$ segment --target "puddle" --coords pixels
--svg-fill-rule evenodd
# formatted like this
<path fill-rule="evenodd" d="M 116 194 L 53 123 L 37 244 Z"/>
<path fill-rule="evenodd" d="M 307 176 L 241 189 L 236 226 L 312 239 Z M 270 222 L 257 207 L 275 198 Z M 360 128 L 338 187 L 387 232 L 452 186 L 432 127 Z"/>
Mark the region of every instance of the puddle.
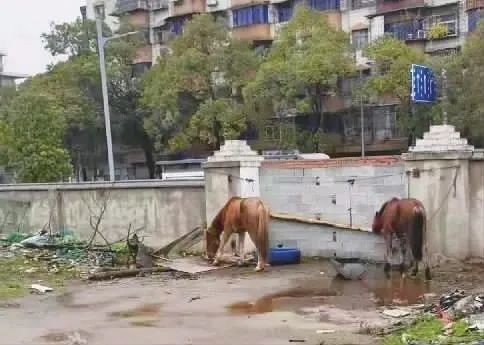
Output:
<path fill-rule="evenodd" d="M 135 308 L 123 311 L 119 311 L 110 313 L 110 316 L 116 318 L 129 318 L 146 317 L 159 316 L 161 304 L 145 304 Z"/>
<path fill-rule="evenodd" d="M 397 274 L 391 279 L 385 279 L 377 274 L 362 281 L 349 281 L 336 278 L 322 278 L 301 282 L 298 287 L 267 295 L 253 301 L 242 301 L 226 306 L 228 313 L 234 315 L 260 314 L 278 311 L 289 311 L 298 314 L 303 314 L 314 312 L 316 307 L 329 306 L 347 310 L 373 310 L 377 307 L 394 305 L 399 306 L 418 304 L 422 303 L 423 295 L 431 291 L 430 285 L 424 281 L 409 278 L 403 279 Z"/>

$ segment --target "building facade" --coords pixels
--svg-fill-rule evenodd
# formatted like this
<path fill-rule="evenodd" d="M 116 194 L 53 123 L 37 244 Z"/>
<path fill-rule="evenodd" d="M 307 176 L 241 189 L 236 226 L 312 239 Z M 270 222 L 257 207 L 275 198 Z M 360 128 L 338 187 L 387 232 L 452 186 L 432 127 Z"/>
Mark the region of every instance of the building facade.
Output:
<path fill-rule="evenodd" d="M 254 47 L 270 45 L 282 27 L 291 19 L 298 4 L 305 2 L 310 8 L 327 16 L 330 23 L 336 27 L 349 33 L 355 54 L 355 62 L 363 79 L 371 74 L 371 63 L 364 57 L 363 50 L 368 43 L 388 34 L 427 54 L 437 55 L 455 53 L 460 49 L 468 32 L 473 30 L 484 11 L 484 0 L 88 0 L 88 16 L 94 17 L 93 6 L 104 3 L 109 15 L 107 23 L 115 28 L 116 23 L 125 20 L 135 27 L 149 31 L 150 43 L 140 50 L 135 67 L 141 73 L 168 52 L 167 44 L 171 39 L 182 33 L 184 24 L 195 14 L 209 12 L 224 19 L 234 37 L 252 42 Z M 362 80 L 342 80 L 339 94 L 324 97 L 328 123 L 324 122 L 325 130 L 339 134 L 342 140 L 335 155 L 358 155 L 361 149 L 361 104 L 352 97 L 352 86 Z M 396 101 L 386 100 L 376 104 L 363 104 L 365 123 L 364 133 L 367 154 L 398 153 L 407 151 L 408 139 L 396 126 Z M 262 136 L 268 134 L 267 143 L 281 141 L 277 137 L 277 119 L 272 129 L 267 127 Z"/>

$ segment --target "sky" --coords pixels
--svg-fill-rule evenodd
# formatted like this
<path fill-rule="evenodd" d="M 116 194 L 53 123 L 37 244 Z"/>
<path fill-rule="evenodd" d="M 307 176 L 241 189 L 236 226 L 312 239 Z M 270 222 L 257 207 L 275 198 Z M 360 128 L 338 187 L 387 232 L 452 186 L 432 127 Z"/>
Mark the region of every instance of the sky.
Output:
<path fill-rule="evenodd" d="M 57 60 L 44 50 L 42 41 L 40 35 L 44 32 L 49 31 L 51 21 L 62 22 L 73 21 L 76 17 L 80 16 L 80 6 L 85 5 L 86 0 L 0 0 L 0 51 L 9 55 L 4 59 L 5 67 L 5 71 L 33 75 L 45 71 L 48 64 Z"/>

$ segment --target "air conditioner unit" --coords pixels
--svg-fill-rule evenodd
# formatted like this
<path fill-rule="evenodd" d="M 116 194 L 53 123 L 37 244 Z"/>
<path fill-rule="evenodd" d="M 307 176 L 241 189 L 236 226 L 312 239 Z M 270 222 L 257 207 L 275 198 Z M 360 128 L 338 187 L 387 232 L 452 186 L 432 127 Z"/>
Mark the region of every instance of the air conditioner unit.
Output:
<path fill-rule="evenodd" d="M 218 5 L 218 1 L 216 0 L 208 0 L 207 2 L 207 6 L 212 7 L 214 7 Z"/>

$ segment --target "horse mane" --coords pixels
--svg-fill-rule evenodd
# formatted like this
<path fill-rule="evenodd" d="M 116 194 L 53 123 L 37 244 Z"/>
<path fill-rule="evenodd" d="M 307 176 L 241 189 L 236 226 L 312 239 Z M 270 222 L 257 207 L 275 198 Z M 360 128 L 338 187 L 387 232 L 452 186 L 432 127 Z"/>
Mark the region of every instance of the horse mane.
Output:
<path fill-rule="evenodd" d="M 393 197 L 393 198 L 383 203 L 383 204 L 378 212 L 379 215 L 382 215 L 386 208 L 390 203 L 393 203 L 399 201 L 400 199 L 396 197 Z"/>
<path fill-rule="evenodd" d="M 211 224 L 210 228 L 212 228 L 216 231 L 216 235 L 220 235 L 224 228 L 225 218 L 226 211 L 228 207 L 232 202 L 237 200 L 241 200 L 243 198 L 237 197 L 231 197 L 226 203 L 214 218 Z"/>

